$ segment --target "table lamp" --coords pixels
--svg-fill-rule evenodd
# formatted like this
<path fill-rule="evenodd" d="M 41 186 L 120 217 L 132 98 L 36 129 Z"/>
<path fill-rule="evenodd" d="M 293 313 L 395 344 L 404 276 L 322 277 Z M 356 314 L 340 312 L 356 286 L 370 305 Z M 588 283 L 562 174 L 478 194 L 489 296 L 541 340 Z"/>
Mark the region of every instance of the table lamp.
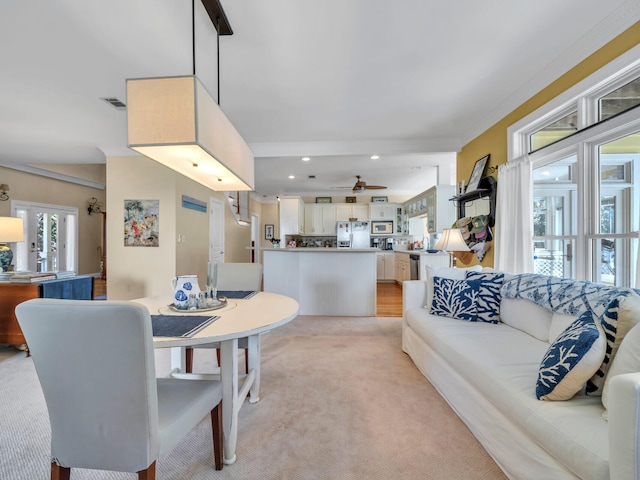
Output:
<path fill-rule="evenodd" d="M 13 253 L 7 243 L 24 241 L 24 237 L 23 222 L 22 218 L 12 217 L 0 217 L 0 268 L 2 272 L 7 272 L 12 261 L 13 257 Z"/>
<path fill-rule="evenodd" d="M 440 239 L 434 248 L 438 250 L 446 251 L 451 254 L 450 265 L 455 267 L 456 263 L 455 251 L 471 251 L 464 240 L 461 230 L 457 228 L 453 228 L 451 229 L 443 229 Z"/>

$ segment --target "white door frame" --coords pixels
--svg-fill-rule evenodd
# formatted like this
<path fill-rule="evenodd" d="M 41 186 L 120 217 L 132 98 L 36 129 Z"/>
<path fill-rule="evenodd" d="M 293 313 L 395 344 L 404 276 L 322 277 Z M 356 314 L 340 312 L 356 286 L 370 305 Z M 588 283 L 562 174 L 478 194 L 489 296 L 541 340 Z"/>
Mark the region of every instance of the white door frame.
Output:
<path fill-rule="evenodd" d="M 224 245 L 225 231 L 224 210 L 225 206 L 222 201 L 214 197 L 210 197 L 209 220 L 209 263 L 224 263 Z"/>

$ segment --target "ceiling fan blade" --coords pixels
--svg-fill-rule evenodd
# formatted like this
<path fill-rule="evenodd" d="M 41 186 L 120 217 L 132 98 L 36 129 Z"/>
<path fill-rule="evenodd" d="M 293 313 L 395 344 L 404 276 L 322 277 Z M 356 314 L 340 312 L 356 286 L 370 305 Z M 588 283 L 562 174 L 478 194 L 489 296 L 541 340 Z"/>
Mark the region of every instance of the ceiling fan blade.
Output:
<path fill-rule="evenodd" d="M 384 189 L 388 188 L 385 186 L 371 185 L 367 185 L 363 188 L 368 189 Z"/>

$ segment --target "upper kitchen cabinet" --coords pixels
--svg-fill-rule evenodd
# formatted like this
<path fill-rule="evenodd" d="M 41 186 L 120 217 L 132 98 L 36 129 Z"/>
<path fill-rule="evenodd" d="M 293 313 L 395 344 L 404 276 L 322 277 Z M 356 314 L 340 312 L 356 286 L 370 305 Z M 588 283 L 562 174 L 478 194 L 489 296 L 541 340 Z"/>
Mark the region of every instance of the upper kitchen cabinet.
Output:
<path fill-rule="evenodd" d="M 285 235 L 300 234 L 305 234 L 304 225 L 305 222 L 304 217 L 304 203 L 300 197 L 281 197 L 279 203 L 280 238 L 284 240 Z"/>
<path fill-rule="evenodd" d="M 396 220 L 396 215 L 398 204 L 392 203 L 371 203 L 369 206 L 369 220 Z"/>
<path fill-rule="evenodd" d="M 336 236 L 336 206 L 329 204 L 305 204 L 304 209 L 304 233 L 307 235 L 323 235 Z"/>
<path fill-rule="evenodd" d="M 437 185 L 426 191 L 427 229 L 428 233 L 437 233 L 441 232 L 446 228 L 451 228 L 452 224 L 457 220 L 456 215 L 455 208 L 450 200 L 451 196 L 455 194 L 455 186 L 451 185 Z"/>
<path fill-rule="evenodd" d="M 369 221 L 369 204 L 342 204 L 336 206 L 336 221 L 348 221 L 352 218 L 355 218 L 359 221 Z"/>
<path fill-rule="evenodd" d="M 405 210 L 409 217 L 421 216 L 427 218 L 427 229 L 429 233 L 439 233 L 445 228 L 451 228 L 452 223 L 457 219 L 455 208 L 450 200 L 455 193 L 455 186 L 451 185 L 436 185 L 417 196 L 411 199 L 404 204 Z"/>

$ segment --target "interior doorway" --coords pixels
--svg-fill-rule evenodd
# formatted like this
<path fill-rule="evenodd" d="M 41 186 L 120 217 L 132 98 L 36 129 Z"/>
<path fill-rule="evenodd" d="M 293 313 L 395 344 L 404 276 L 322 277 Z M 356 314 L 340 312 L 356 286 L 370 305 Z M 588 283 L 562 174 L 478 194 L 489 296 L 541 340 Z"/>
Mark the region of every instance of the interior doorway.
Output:
<path fill-rule="evenodd" d="M 224 263 L 224 203 L 216 198 L 210 197 L 209 232 L 209 263 Z"/>

